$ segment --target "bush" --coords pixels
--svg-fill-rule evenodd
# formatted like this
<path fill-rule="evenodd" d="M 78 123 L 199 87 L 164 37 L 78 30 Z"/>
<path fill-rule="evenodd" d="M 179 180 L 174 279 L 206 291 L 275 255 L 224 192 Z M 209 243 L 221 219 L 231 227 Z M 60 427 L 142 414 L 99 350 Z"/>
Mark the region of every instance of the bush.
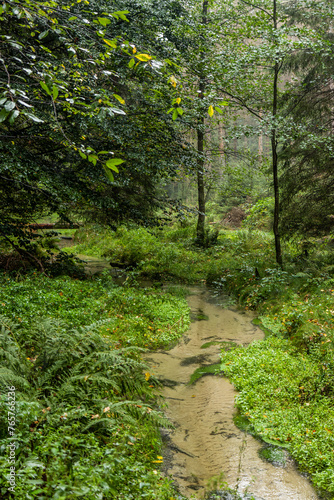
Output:
<path fill-rule="evenodd" d="M 274 206 L 274 198 L 268 197 L 260 200 L 248 210 L 248 214 L 242 225 L 246 228 L 252 230 L 256 229 L 261 230 L 271 230 L 273 222 Z"/>

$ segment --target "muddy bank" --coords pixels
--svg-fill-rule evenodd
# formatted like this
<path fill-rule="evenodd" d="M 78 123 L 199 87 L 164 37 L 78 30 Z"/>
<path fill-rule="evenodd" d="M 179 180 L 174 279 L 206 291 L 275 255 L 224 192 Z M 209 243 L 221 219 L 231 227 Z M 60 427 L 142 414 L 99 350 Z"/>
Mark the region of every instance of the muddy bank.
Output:
<path fill-rule="evenodd" d="M 165 472 L 173 477 L 181 493 L 189 497 L 198 499 L 203 498 L 208 482 L 214 477 L 223 477 L 230 487 L 237 488 L 240 493 L 248 492 L 265 500 L 314 500 L 318 498 L 315 492 L 306 478 L 299 474 L 293 461 L 284 452 L 281 465 L 274 465 L 259 456 L 259 451 L 264 447 L 262 443 L 238 429 L 233 422 L 235 390 L 226 378 L 219 376 L 206 375 L 189 386 L 189 381 L 196 370 L 218 363 L 221 345 L 230 348 L 234 343 L 246 345 L 255 340 L 263 338 L 263 332 L 251 323 L 252 315 L 232 308 L 222 308 L 213 303 L 206 291 L 199 290 L 188 298 L 195 319 L 186 335 L 178 345 L 169 351 L 162 351 L 148 354 L 146 358 L 150 365 L 152 372 L 164 383 L 163 394 L 168 405 L 166 413 L 175 426 L 174 430 L 166 432 L 165 438 L 166 442 Z"/>

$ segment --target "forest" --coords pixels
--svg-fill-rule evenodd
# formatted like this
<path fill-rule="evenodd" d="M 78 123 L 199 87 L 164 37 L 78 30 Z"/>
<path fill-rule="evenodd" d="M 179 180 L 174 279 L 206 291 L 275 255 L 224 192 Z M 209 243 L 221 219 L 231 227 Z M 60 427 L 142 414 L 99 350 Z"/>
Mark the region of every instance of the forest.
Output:
<path fill-rule="evenodd" d="M 0 440 L 0 495 L 1 499 L 115 500 L 277 500 L 334 499 L 334 0 L 4 0 L 0 7 Z M 191 457 L 171 440 L 178 428 L 192 419 L 190 414 L 180 423 L 170 417 L 172 404 L 165 395 L 178 384 L 159 371 L 160 355 L 174 360 L 174 349 L 189 343 L 191 328 L 211 330 L 211 318 L 222 310 L 247 323 L 242 328 L 259 336 L 254 342 L 220 334 L 204 337 L 202 348 L 217 349 L 217 361 L 202 364 L 205 354 L 184 358 L 176 372 L 194 362 L 191 379 L 179 383 L 194 401 L 203 381 L 228 379 L 237 391 L 231 421 L 240 440 L 235 462 L 237 478 L 232 481 L 223 466 L 205 477 L 190 470 L 187 488 L 173 471 L 175 450 Z M 243 487 L 241 460 L 248 438 L 259 444 L 262 462 L 283 474 L 290 465 L 312 493 L 297 489 L 290 493 L 262 490 L 254 478 Z M 211 313 L 193 305 L 198 297 L 205 297 Z M 208 425 L 208 433 L 219 441 L 218 430 Z M 205 463 L 204 450 L 198 468 Z"/>

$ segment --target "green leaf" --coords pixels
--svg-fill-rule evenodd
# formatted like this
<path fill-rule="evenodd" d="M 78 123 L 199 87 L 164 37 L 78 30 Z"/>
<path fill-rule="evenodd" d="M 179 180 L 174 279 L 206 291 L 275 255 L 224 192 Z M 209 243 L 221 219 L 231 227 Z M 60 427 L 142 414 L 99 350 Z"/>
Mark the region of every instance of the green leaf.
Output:
<path fill-rule="evenodd" d="M 106 26 L 111 23 L 110 19 L 106 18 L 104 18 L 98 17 L 98 20 L 101 25 Z"/>
<path fill-rule="evenodd" d="M 175 108 L 177 109 L 178 113 L 178 114 L 182 116 L 184 112 L 184 110 L 180 107 Z"/>
<path fill-rule="evenodd" d="M 35 468 L 36 467 L 44 468 L 45 465 L 41 462 L 35 459 L 28 459 L 24 464 L 25 467 Z"/>
<path fill-rule="evenodd" d="M 120 12 L 119 15 L 120 18 L 125 21 L 129 22 L 129 21 L 125 15 L 124 13 Z M 129 11 L 124 11 L 125 13 L 129 13 Z"/>
<path fill-rule="evenodd" d="M 216 106 L 214 108 L 218 113 L 222 114 L 223 112 L 220 107 Z"/>
<path fill-rule="evenodd" d="M 45 30 L 47 31 L 43 31 L 42 33 L 39 33 L 41 34 L 37 37 L 41 40 L 46 37 L 49 33 L 49 30 Z"/>
<path fill-rule="evenodd" d="M 57 88 L 54 84 L 52 90 L 53 99 L 56 100 L 58 96 L 59 92 L 58 87 Z"/>
<path fill-rule="evenodd" d="M 176 120 L 178 116 L 178 112 L 177 109 L 174 109 L 173 113 L 172 118 L 174 121 Z"/>
<path fill-rule="evenodd" d="M 104 170 L 108 179 L 110 179 L 108 180 L 112 182 L 114 181 L 114 177 L 111 171 L 104 165 L 103 166 Z"/>
<path fill-rule="evenodd" d="M 77 19 L 77 16 L 73 16 L 69 18 L 68 21 L 73 21 Z"/>
<path fill-rule="evenodd" d="M 87 155 L 83 153 L 83 152 L 79 150 L 79 156 L 80 154 L 81 158 L 86 159 L 87 157 Z"/>
<path fill-rule="evenodd" d="M 36 123 L 44 123 L 44 120 L 41 119 L 37 117 L 33 114 L 32 113 L 24 112 L 25 117 L 26 116 Z"/>
<path fill-rule="evenodd" d="M 115 40 L 113 40 L 103 39 L 104 42 L 109 46 L 113 48 L 117 48 L 117 44 Z"/>
<path fill-rule="evenodd" d="M 117 173 L 119 172 L 118 167 L 117 169 L 116 165 L 120 165 L 120 164 L 124 163 L 124 160 L 114 158 L 116 159 L 111 159 L 106 162 L 106 166 L 110 169 L 115 171 Z"/>
<path fill-rule="evenodd" d="M 118 108 L 111 107 L 110 109 L 109 107 L 109 110 L 116 114 L 126 115 L 126 113 L 122 110 Z"/>
<path fill-rule="evenodd" d="M 131 68 L 133 67 L 135 63 L 135 59 L 132 58 L 129 62 L 128 67 Z"/>
<path fill-rule="evenodd" d="M 7 111 L 7 110 L 3 108 L 0 113 L 0 123 L 6 120 L 7 117 L 9 113 L 9 111 Z"/>
<path fill-rule="evenodd" d="M 94 167 L 96 165 L 98 158 L 96 155 L 89 155 L 88 158 L 89 162 L 93 163 Z"/>
<path fill-rule="evenodd" d="M 4 107 L 5 110 L 9 112 L 13 110 L 15 107 L 15 103 L 12 101 L 7 101 L 7 102 Z"/>
<path fill-rule="evenodd" d="M 16 118 L 19 116 L 20 112 L 18 110 L 14 110 L 9 114 L 9 118 L 8 120 L 10 124 L 13 124 Z"/>
<path fill-rule="evenodd" d="M 18 50 L 21 50 L 22 49 L 22 45 L 17 42 L 9 41 L 9 44 L 14 48 Z"/>
<path fill-rule="evenodd" d="M 116 11 L 111 14 L 117 19 L 119 18 L 125 21 L 129 22 L 125 14 L 129 14 L 129 11 Z"/>
<path fill-rule="evenodd" d="M 51 96 L 52 94 L 48 86 L 44 81 L 40 81 L 40 84 L 43 89 L 47 92 L 47 94 Z"/>
<path fill-rule="evenodd" d="M 24 106 L 27 107 L 32 108 L 33 106 L 27 103 L 26 102 L 19 99 L 18 102 Z"/>

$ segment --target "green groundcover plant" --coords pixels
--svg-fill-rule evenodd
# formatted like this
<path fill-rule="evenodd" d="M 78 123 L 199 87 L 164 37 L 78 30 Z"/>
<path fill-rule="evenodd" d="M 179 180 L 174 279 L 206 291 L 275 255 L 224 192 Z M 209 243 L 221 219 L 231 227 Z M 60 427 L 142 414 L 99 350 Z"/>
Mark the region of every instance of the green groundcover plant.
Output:
<path fill-rule="evenodd" d="M 284 445 L 298 462 L 301 470 L 310 473 L 315 485 L 330 492 L 334 492 L 334 435 L 334 409 L 332 399 L 327 397 L 323 391 L 325 382 L 322 367 L 310 357 L 300 352 L 287 339 L 270 337 L 262 341 L 255 342 L 246 349 L 239 348 L 222 354 L 221 368 L 240 392 L 236 401 L 241 415 L 249 421 L 249 430 L 268 443 Z"/>
<path fill-rule="evenodd" d="M 116 231 L 98 226 L 88 226 L 77 231 L 75 237 L 76 246 L 72 247 L 68 251 L 90 256 L 99 257 L 103 256 L 110 260 L 115 267 L 119 264 L 136 270 L 139 276 L 145 276 L 155 279 L 171 279 L 189 283 L 196 283 L 200 281 L 205 281 L 212 283 L 220 279 L 226 270 L 244 268 L 245 264 L 254 271 L 255 267 L 261 270 L 270 264 L 274 265 L 274 253 L 272 247 L 272 237 L 267 232 L 242 230 L 238 231 L 221 231 L 214 245 L 206 249 L 199 249 L 195 244 L 195 225 L 189 224 L 184 227 L 176 224 L 170 227 L 145 229 L 144 228 L 120 226 Z"/>
<path fill-rule="evenodd" d="M 141 360 L 142 346 L 154 347 L 167 345 L 181 335 L 189 325 L 189 310 L 185 300 L 163 292 L 118 287 L 113 284 L 108 276 L 82 281 L 65 278 L 52 279 L 34 275 L 18 281 L 4 274 L 1 278 L 0 355 L 0 412 L 0 486 L 1 498 L 37 499 L 69 499 L 82 498 L 88 500 L 116 498 L 127 500 L 142 498 L 169 500 L 174 495 L 170 480 L 162 476 L 158 465 L 162 463 L 159 426 L 168 424 L 158 409 L 156 391 L 157 381 Z M 15 458 L 15 488 L 10 490 L 10 484 L 13 450 Z"/>
<path fill-rule="evenodd" d="M 285 266 L 283 271 L 275 265 L 272 236 L 264 231 L 243 229 L 235 231 L 220 230 L 215 246 L 202 250 L 194 245 L 194 228 L 192 224 L 177 225 L 161 229 L 147 229 L 132 227 L 121 227 L 114 231 L 106 231 L 96 226 L 88 231 L 82 229 L 77 233 L 78 251 L 98 256 L 104 254 L 113 262 L 127 263 L 134 269 L 137 276 L 172 279 L 189 283 L 203 281 L 231 296 L 245 308 L 257 311 L 260 317 L 257 321 L 266 333 L 267 339 L 244 350 L 231 351 L 223 356 L 223 369 L 241 392 L 237 403 L 243 419 L 248 420 L 247 428 L 258 436 L 276 446 L 287 447 L 302 469 L 310 473 L 316 486 L 328 492 L 334 492 L 332 449 L 334 378 L 334 283 L 332 271 L 333 253 L 327 241 L 289 242 L 284 243 Z M 145 333 L 132 338 L 131 343 L 150 347 L 156 345 L 157 332 L 145 327 Z M 120 345 L 124 345 L 123 333 L 127 328 L 128 319 L 118 318 L 110 331 L 119 333 Z M 118 296 L 120 308 L 129 312 L 136 298 L 124 290 L 123 297 Z"/>

